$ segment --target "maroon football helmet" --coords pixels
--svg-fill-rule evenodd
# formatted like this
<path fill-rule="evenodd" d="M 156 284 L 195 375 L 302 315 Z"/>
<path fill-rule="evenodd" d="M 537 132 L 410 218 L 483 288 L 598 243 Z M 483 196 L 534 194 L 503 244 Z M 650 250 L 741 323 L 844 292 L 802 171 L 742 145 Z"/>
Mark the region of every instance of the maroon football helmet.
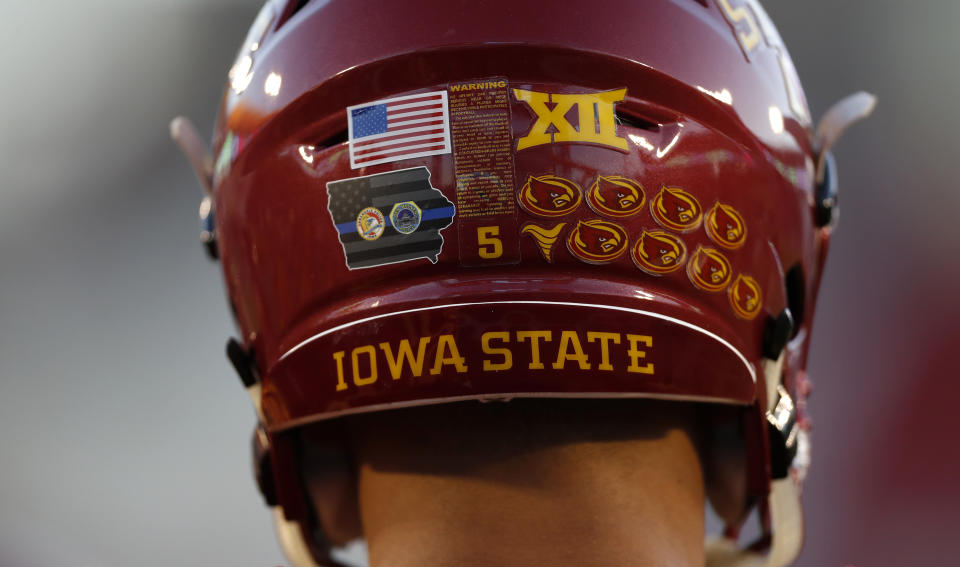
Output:
<path fill-rule="evenodd" d="M 209 193 L 201 209 L 207 250 L 220 259 L 242 340 L 229 343 L 228 352 L 253 397 L 260 421 L 255 438 L 261 487 L 278 514 L 282 542 L 294 562 L 329 564 L 328 549 L 313 536 L 291 444 L 297 427 L 350 414 L 456 401 L 519 398 L 650 398 L 697 401 L 741 407 L 749 503 L 759 508 L 765 543 L 741 552 L 723 541 L 708 552 L 714 565 L 764 558 L 771 566 L 792 562 L 801 543 L 799 491 L 808 455 L 802 384 L 817 291 L 834 217 L 836 176 L 827 150 L 846 125 L 872 109 L 872 96 L 856 95 L 835 108 L 816 133 L 789 54 L 765 13 L 754 0 L 611 0 L 546 8 L 539 1 L 495 0 L 480 3 L 271 0 L 264 6 L 230 71 L 210 158 L 185 120 L 172 125 Z"/>

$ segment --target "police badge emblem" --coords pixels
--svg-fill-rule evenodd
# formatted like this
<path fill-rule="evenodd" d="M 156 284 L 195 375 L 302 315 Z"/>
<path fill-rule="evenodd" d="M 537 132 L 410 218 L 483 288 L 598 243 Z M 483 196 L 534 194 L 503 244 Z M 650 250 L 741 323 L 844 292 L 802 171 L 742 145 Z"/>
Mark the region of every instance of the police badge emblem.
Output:
<path fill-rule="evenodd" d="M 390 221 L 393 227 L 401 234 L 410 234 L 417 230 L 420 225 L 422 217 L 422 211 L 414 202 L 410 201 L 396 203 L 393 207 L 390 214 Z"/>
<path fill-rule="evenodd" d="M 369 241 L 376 240 L 383 234 L 385 227 L 384 218 L 382 212 L 375 207 L 366 207 L 358 214 L 356 222 L 357 231 L 362 238 Z"/>

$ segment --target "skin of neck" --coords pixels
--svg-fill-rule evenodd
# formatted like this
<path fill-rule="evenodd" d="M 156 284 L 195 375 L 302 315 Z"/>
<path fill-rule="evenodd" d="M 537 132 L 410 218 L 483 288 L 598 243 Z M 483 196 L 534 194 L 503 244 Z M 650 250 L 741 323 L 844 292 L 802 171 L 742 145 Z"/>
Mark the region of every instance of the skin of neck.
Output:
<path fill-rule="evenodd" d="M 486 403 L 469 402 L 387 412 L 355 418 L 348 424 L 361 529 L 367 540 L 371 567 L 475 566 L 528 567 L 533 564 L 560 567 L 702 566 L 704 562 L 704 479 L 698 451 L 694 406 L 677 403 L 636 400 L 516 400 Z"/>

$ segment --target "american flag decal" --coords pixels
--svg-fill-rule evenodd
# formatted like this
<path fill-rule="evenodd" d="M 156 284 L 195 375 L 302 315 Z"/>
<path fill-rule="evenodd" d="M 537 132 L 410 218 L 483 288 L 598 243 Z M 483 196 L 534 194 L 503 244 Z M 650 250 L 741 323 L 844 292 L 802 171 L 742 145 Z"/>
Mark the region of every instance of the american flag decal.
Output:
<path fill-rule="evenodd" d="M 350 159 L 352 168 L 357 169 L 366 166 L 425 156 L 451 153 L 451 147 L 447 94 L 444 90 L 380 100 L 347 108 Z"/>
<path fill-rule="evenodd" d="M 438 189 L 431 185 L 429 171 L 423 166 L 414 168 L 335 181 L 327 182 L 328 207 L 333 225 L 338 234 L 348 269 L 353 270 L 426 258 L 436 264 L 444 242 L 441 231 L 451 225 L 456 212 L 454 204 Z M 374 227 L 380 235 L 367 239 L 360 233 L 364 212 L 374 211 L 376 223 L 383 222 L 383 227 Z M 419 209 L 420 213 L 411 223 L 395 226 L 400 217 L 396 214 L 396 208 Z"/>

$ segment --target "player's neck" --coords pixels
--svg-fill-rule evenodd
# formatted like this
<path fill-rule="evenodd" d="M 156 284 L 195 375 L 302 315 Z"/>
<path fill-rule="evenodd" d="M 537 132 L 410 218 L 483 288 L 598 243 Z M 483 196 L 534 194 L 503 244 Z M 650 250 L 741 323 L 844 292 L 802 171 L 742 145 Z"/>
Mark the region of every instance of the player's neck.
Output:
<path fill-rule="evenodd" d="M 687 419 L 675 413 L 683 408 L 651 404 L 581 405 L 561 403 L 553 406 L 512 404 L 439 407 L 404 419 L 366 422 L 357 430 L 361 510 L 372 567 L 514 566 L 549 565 L 553 567 L 703 565 L 704 491 L 700 466 Z"/>

